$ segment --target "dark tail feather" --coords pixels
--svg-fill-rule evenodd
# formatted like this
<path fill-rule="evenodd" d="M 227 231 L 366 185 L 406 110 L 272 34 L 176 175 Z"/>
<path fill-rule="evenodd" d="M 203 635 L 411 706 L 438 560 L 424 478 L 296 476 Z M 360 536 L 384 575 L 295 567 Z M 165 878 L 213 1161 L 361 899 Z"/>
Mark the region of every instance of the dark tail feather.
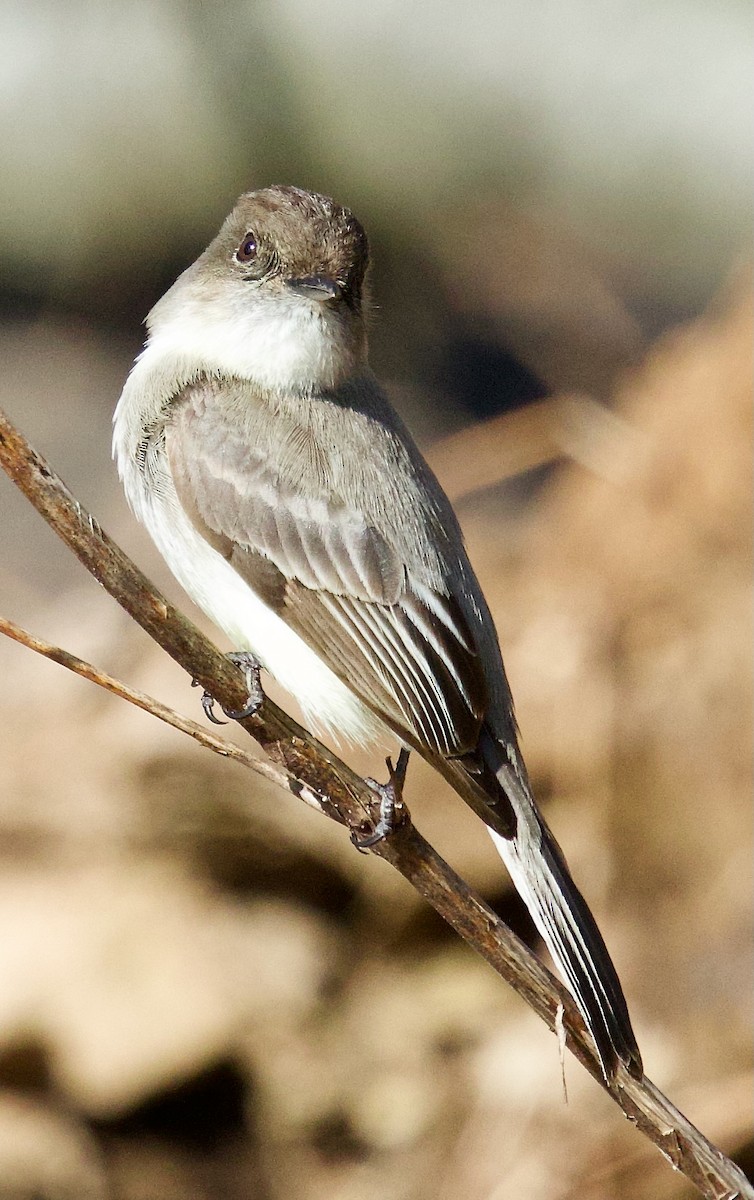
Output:
<path fill-rule="evenodd" d="M 515 815 L 515 833 L 509 838 L 490 828 L 490 834 L 556 965 L 573 995 L 595 1043 L 605 1077 L 609 1081 L 613 1079 L 620 1061 L 634 1077 L 641 1078 L 643 1071 L 641 1058 L 618 977 L 596 922 L 571 877 L 565 860 L 555 840 L 535 807 L 525 779 L 500 743 L 484 738 L 480 745 L 487 769 L 492 772 Z"/>

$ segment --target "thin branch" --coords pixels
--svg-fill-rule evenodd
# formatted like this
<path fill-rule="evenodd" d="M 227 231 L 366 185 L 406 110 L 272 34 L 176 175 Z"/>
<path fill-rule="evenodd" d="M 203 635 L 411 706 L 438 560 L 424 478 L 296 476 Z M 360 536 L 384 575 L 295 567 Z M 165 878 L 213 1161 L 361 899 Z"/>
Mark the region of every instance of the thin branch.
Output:
<path fill-rule="evenodd" d="M 565 452 L 558 439 L 558 401 L 550 397 L 529 404 L 522 408 L 471 424 L 456 432 L 445 435 L 427 448 L 426 457 L 432 469 L 443 482 L 449 497 L 454 504 L 460 503 L 470 495 L 501 483 L 522 473 L 561 460 Z"/>
<path fill-rule="evenodd" d="M 391 836 L 377 843 L 371 851 L 392 864 L 471 946 L 524 998 L 554 1032 L 559 1024 L 558 1008 L 563 1007 L 562 1023 L 569 1049 L 610 1095 L 626 1115 L 709 1200 L 754 1200 L 754 1191 L 738 1168 L 694 1128 L 648 1079 L 637 1081 L 620 1069 L 612 1086 L 605 1083 L 589 1038 L 570 996 L 496 915 L 435 852 L 407 818 Z M 96 578 L 145 630 L 226 708 L 239 710 L 247 699 L 242 675 L 191 623 L 162 596 L 74 498 L 62 482 L 0 411 L 0 461 L 8 474 Z M 267 698 L 258 713 L 240 722 L 274 762 L 286 768 L 286 786 L 298 796 L 304 786 L 322 799 L 322 811 L 361 836 L 371 828 L 376 796 L 367 783 Z"/>
<path fill-rule="evenodd" d="M 0 633 L 121 698 L 190 737 L 203 747 L 212 751 L 224 758 L 232 760 L 250 769 L 272 783 L 290 790 L 295 783 L 283 766 L 250 754 L 234 744 L 211 733 L 201 726 L 150 696 L 132 688 L 64 649 L 38 638 L 8 619 L 0 616 Z M 298 792 L 299 797 L 319 812 L 323 811 L 321 798 L 303 785 Z"/>
<path fill-rule="evenodd" d="M 427 458 L 435 474 L 448 483 L 448 494 L 453 503 L 460 503 L 473 494 L 501 483 L 527 471 L 559 462 L 566 457 L 604 478 L 617 481 L 632 469 L 645 444 L 638 430 L 611 410 L 583 393 L 563 393 L 534 402 L 514 411 L 505 412 L 442 437 L 427 449 Z"/>

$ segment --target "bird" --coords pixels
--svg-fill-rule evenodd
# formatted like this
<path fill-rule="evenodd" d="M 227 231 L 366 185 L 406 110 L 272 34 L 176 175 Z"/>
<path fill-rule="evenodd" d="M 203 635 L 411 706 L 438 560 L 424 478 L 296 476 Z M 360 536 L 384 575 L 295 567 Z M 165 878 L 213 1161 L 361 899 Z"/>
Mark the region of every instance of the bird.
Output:
<path fill-rule="evenodd" d="M 389 733 L 437 768 L 484 822 L 593 1039 L 602 1074 L 609 1084 L 621 1068 L 641 1078 L 642 1062 L 621 985 L 600 931 L 532 794 L 495 625 L 470 561 L 454 509 L 368 365 L 369 247 L 364 228 L 348 208 L 319 193 L 277 184 L 242 194 L 208 248 L 183 272 L 147 315 L 147 339 L 125 383 L 114 414 L 113 453 L 129 504 L 187 593 L 242 653 L 247 653 L 296 699 L 312 731 L 365 746 Z"/>

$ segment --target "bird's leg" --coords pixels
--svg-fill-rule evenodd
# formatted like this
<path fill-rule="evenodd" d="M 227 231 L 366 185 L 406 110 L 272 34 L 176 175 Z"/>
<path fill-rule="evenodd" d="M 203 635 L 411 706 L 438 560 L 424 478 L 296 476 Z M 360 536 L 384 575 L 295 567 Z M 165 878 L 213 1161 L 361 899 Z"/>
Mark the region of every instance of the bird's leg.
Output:
<path fill-rule="evenodd" d="M 226 657 L 244 672 L 247 689 L 247 701 L 245 707 L 241 710 L 230 710 L 222 708 L 223 713 L 231 720 L 240 720 L 253 715 L 258 711 L 265 697 L 260 680 L 261 665 L 251 652 L 230 652 Z M 210 721 L 216 724 L 223 724 L 227 723 L 214 716 L 215 699 L 206 689 L 202 696 L 201 701 L 205 714 Z M 191 686 L 198 686 L 198 681 L 194 679 Z"/>
<path fill-rule="evenodd" d="M 371 833 L 363 837 L 354 829 L 351 833 L 351 840 L 358 850 L 364 852 L 392 833 L 399 825 L 403 817 L 403 809 L 402 796 L 409 758 L 409 750 L 402 746 L 395 768 L 389 756 L 386 760 L 389 776 L 388 783 L 382 784 L 371 778 L 367 778 L 366 782 L 379 798 L 379 815 Z"/>

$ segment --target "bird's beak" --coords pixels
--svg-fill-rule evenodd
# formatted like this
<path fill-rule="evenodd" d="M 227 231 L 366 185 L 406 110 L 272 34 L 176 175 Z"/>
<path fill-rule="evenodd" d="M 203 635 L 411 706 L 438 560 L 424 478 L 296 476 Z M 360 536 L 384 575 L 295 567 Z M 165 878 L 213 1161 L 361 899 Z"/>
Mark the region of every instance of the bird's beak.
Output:
<path fill-rule="evenodd" d="M 343 290 L 340 284 L 326 276 L 317 275 L 301 278 L 291 278 L 286 280 L 286 286 L 295 293 L 309 299 L 321 301 L 336 300 L 340 298 Z"/>

